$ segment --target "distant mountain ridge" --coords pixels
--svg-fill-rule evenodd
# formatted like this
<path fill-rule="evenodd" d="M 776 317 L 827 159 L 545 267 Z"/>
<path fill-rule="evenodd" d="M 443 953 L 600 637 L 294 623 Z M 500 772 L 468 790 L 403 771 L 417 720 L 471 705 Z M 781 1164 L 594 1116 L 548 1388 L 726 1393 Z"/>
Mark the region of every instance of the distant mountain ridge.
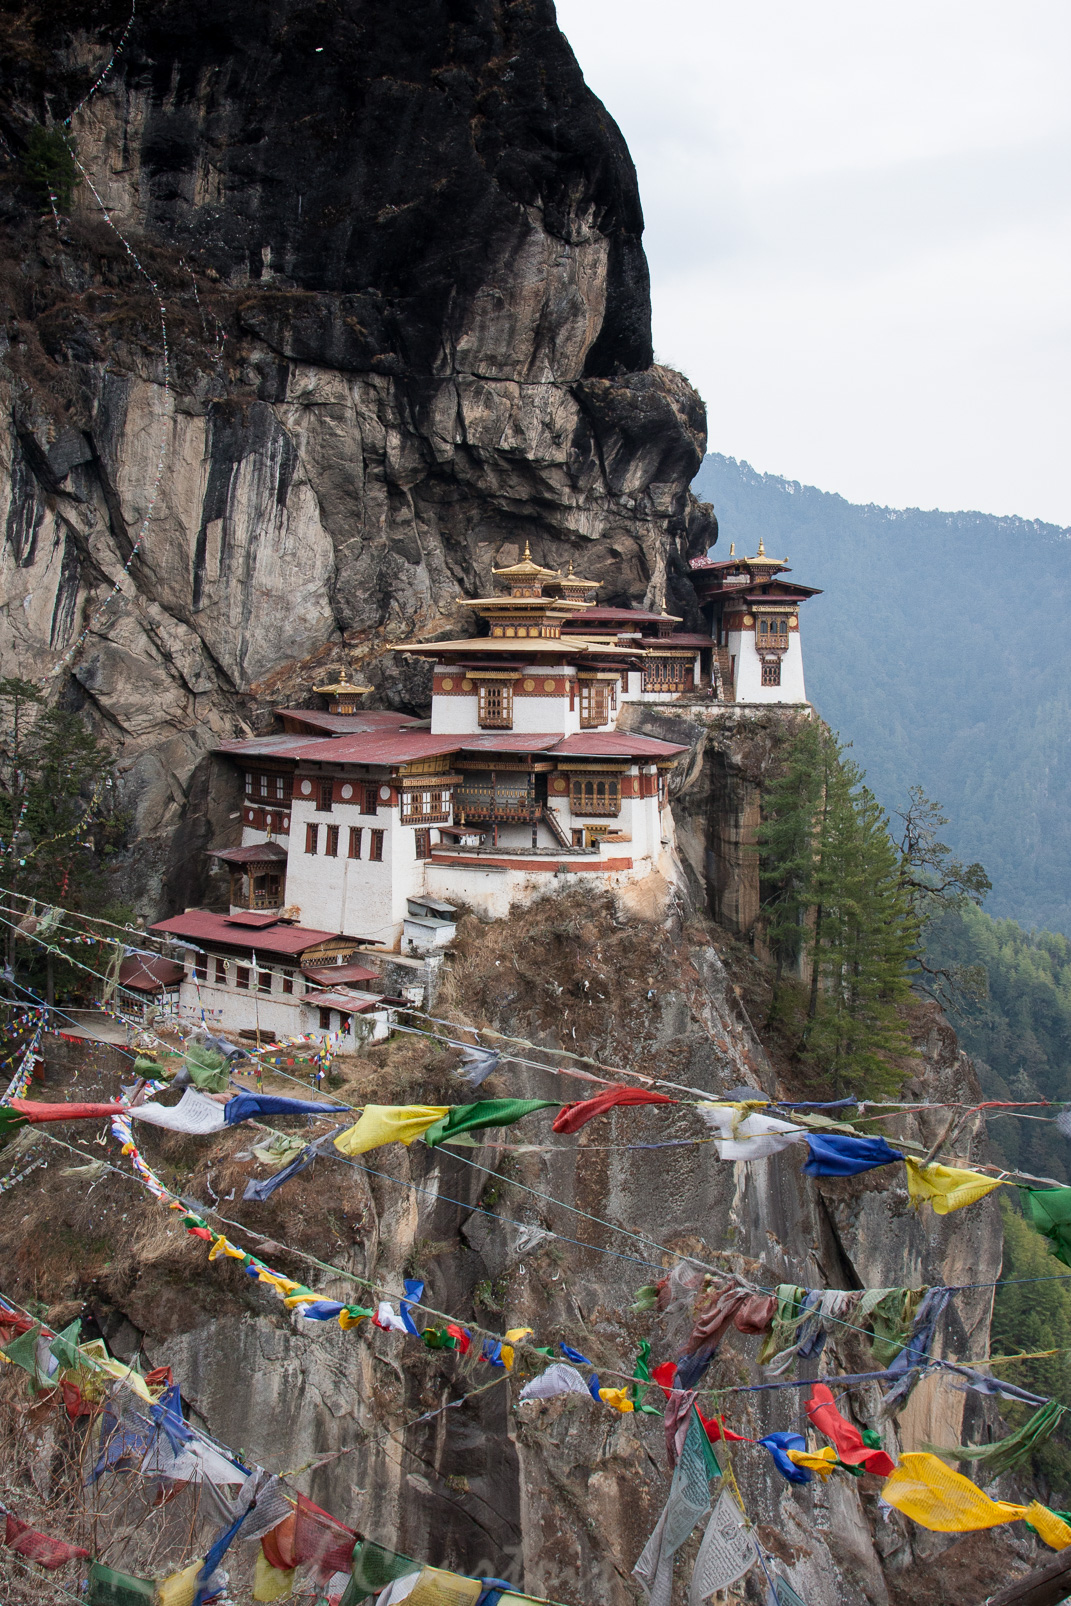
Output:
<path fill-rule="evenodd" d="M 707 455 L 693 484 L 696 494 L 713 504 L 721 529 L 716 555 L 727 556 L 730 542 L 753 553 L 761 534 L 770 555 L 788 558 L 796 580 L 824 588 L 801 612 L 808 694 L 824 717 L 850 742 L 878 797 L 891 810 L 901 806 L 914 781 L 942 802 L 951 821 L 945 837 L 961 856 L 982 861 L 994 882 L 988 913 L 1071 934 L 1071 530 L 1039 521 L 975 513 L 863 506 L 716 454 Z"/>

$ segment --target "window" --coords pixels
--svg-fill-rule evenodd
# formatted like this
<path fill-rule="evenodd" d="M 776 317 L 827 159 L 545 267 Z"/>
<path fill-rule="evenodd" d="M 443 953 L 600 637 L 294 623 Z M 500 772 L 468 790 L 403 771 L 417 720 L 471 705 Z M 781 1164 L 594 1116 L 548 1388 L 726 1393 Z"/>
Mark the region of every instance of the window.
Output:
<path fill-rule="evenodd" d="M 604 682 L 582 681 L 580 683 L 580 724 L 582 728 L 596 727 L 605 724 L 608 718 L 608 685 Z"/>
<path fill-rule="evenodd" d="M 288 778 L 278 774 L 275 778 L 275 795 L 278 800 L 283 801 L 288 800 L 290 793 L 289 794 Z"/>
<path fill-rule="evenodd" d="M 376 815 L 378 811 L 378 784 L 369 784 L 364 786 L 364 804 L 362 812 L 367 815 Z"/>
<path fill-rule="evenodd" d="M 690 689 L 689 685 L 694 661 L 690 658 L 648 657 L 643 666 L 643 690 L 658 692 L 682 691 Z"/>
<path fill-rule="evenodd" d="M 254 776 L 252 772 L 245 772 L 245 788 L 247 795 L 252 795 L 254 790 Z"/>
<path fill-rule="evenodd" d="M 362 832 L 363 827 L 349 827 L 348 855 L 349 859 L 361 859 Z"/>
<path fill-rule="evenodd" d="M 258 967 L 257 976 L 257 988 L 259 992 L 270 993 L 272 988 L 272 973 L 270 969 Z"/>
<path fill-rule="evenodd" d="M 775 687 L 781 685 L 781 661 L 770 663 L 762 663 L 761 684 L 765 686 Z"/>
<path fill-rule="evenodd" d="M 207 956 L 203 954 L 199 954 L 194 957 L 193 973 L 194 977 L 199 980 L 207 980 L 208 972 L 208 965 Z"/>
<path fill-rule="evenodd" d="M 281 989 L 284 994 L 293 994 L 294 990 L 294 971 L 284 969 L 281 973 Z"/>
<path fill-rule="evenodd" d="M 578 815 L 617 815 L 620 811 L 620 785 L 617 776 L 585 776 L 573 775 L 571 786 L 571 811 Z"/>
<path fill-rule="evenodd" d="M 329 780 L 322 780 L 317 783 L 318 800 L 317 805 L 318 812 L 332 812 L 333 798 L 333 782 Z"/>
<path fill-rule="evenodd" d="M 492 682 L 479 685 L 478 702 L 478 722 L 481 728 L 496 728 L 511 729 L 513 722 L 513 692 L 511 684 L 503 682 Z"/>
<path fill-rule="evenodd" d="M 340 828 L 336 825 L 329 825 L 326 829 L 326 843 L 325 852 L 326 856 L 338 857 Z"/>
<path fill-rule="evenodd" d="M 226 985 L 227 978 L 226 973 L 226 961 L 220 957 L 216 957 L 214 964 L 214 979 L 217 985 Z"/>
<path fill-rule="evenodd" d="M 258 787 L 259 795 L 263 798 L 269 797 L 269 787 L 270 777 L 265 773 L 261 773 L 258 778 Z"/>
<path fill-rule="evenodd" d="M 351 1017 L 349 1014 L 340 1012 L 339 1017 L 339 1031 L 343 1033 L 349 1033 L 351 1022 Z"/>
<path fill-rule="evenodd" d="M 370 833 L 370 852 L 369 857 L 371 861 L 383 861 L 383 845 L 385 832 L 381 829 L 372 829 Z"/>
<path fill-rule="evenodd" d="M 321 1030 L 331 1030 L 331 1010 L 328 1008 L 319 1008 L 319 1026 Z"/>
<path fill-rule="evenodd" d="M 319 825 L 311 822 L 306 824 L 306 838 L 305 849 L 306 853 L 315 855 L 318 851 Z"/>
<path fill-rule="evenodd" d="M 414 834 L 415 850 L 415 856 L 417 860 L 427 860 L 430 856 L 430 831 L 426 829 L 417 829 Z"/>
<path fill-rule="evenodd" d="M 235 984 L 238 989 L 249 991 L 250 971 L 248 966 L 237 965 L 235 975 Z"/>
<path fill-rule="evenodd" d="M 440 789 L 403 792 L 401 796 L 401 819 L 403 823 L 429 822 L 434 823 L 446 823 L 450 816 L 450 790 Z"/>

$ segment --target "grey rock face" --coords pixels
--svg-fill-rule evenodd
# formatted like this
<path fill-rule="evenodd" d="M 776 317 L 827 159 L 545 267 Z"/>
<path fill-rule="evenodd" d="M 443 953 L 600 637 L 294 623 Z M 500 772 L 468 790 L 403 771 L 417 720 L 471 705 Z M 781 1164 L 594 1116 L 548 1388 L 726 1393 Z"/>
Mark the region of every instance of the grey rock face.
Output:
<path fill-rule="evenodd" d="M 457 598 L 488 591 L 491 566 L 523 550 L 601 580 L 606 598 L 693 608 L 685 559 L 711 542 L 717 526 L 687 491 L 705 448 L 705 409 L 682 376 L 651 364 L 648 291 L 634 170 L 617 130 L 585 85 L 547 3 L 465 7 L 465 20 L 436 3 L 408 9 L 404 30 L 386 2 L 316 9 L 274 0 L 251 38 L 246 5 L 155 5 L 137 24 L 108 82 L 73 120 L 84 173 L 69 223 L 34 222 L 39 203 L 10 159 L 0 227 L 11 341 L 0 369 L 0 511 L 6 524 L 1 585 L 7 618 L 0 670 L 74 683 L 117 745 L 140 835 L 156 839 L 132 872 L 145 913 L 157 913 L 178 872 L 168 849 L 199 764 L 217 739 L 261 721 L 281 693 L 302 699 L 322 668 L 345 660 L 390 704 L 425 711 L 429 680 L 391 647 L 471 627 Z M 81 13 L 28 14 L 36 53 L 10 62 L 9 148 L 16 153 L 58 84 L 77 102 L 109 35 L 79 32 Z M 102 219 L 102 203 L 154 281 L 154 293 Z M 163 299 L 172 364 L 166 385 L 157 299 Z"/>

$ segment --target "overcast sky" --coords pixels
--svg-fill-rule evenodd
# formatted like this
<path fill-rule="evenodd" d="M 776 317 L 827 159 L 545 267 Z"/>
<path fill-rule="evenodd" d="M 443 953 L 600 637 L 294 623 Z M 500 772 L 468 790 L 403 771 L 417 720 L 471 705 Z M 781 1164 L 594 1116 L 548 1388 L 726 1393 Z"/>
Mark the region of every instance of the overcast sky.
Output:
<path fill-rule="evenodd" d="M 1071 4 L 1062 0 L 743 0 L 558 0 L 558 17 L 587 77 L 624 131 L 638 168 L 653 284 L 655 352 L 691 377 L 708 403 L 710 448 L 858 501 L 1019 514 L 1071 525 L 1071 316 L 1068 299 L 1071 282 Z"/>

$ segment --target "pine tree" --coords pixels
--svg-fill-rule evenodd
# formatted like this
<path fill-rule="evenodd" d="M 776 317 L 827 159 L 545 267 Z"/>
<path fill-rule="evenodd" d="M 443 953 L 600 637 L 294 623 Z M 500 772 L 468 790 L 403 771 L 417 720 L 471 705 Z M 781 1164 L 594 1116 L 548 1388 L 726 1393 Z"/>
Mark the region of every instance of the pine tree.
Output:
<path fill-rule="evenodd" d="M 811 973 L 807 1019 L 797 1048 L 804 1060 L 832 1076 L 839 1089 L 876 1090 L 895 1086 L 897 1079 L 887 1057 L 910 1052 L 909 1038 L 898 1011 L 909 995 L 909 966 L 918 945 L 918 925 L 883 811 L 833 734 L 816 722 L 800 731 L 788 748 L 781 773 L 765 792 L 765 820 L 759 834 L 767 938 L 777 960 L 774 1013 L 785 967 L 806 957 Z"/>

